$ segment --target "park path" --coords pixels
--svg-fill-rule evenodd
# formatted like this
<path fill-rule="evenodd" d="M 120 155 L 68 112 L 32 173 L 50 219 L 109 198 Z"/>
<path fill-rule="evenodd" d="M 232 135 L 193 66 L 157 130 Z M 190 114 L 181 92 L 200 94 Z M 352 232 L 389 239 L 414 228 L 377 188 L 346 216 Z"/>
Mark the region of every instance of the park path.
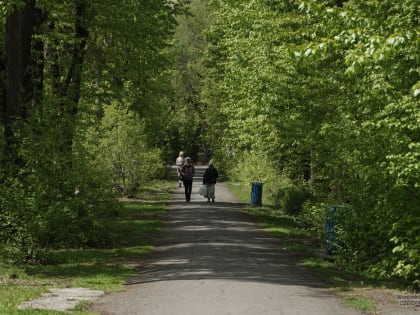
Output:
<path fill-rule="evenodd" d="M 192 200 L 189 204 L 185 202 L 183 188 L 177 188 L 169 205 L 163 229 L 157 239 L 155 250 L 138 264 L 138 273 L 127 282 L 126 291 L 109 294 L 98 300 L 91 309 L 105 315 L 194 315 L 253 314 L 298 315 L 302 314 L 323 315 L 344 315 L 361 314 L 356 311 L 343 306 L 338 298 L 334 295 L 317 280 L 308 275 L 289 252 L 282 250 L 282 244 L 260 229 L 247 215 L 239 210 L 245 205 L 238 203 L 223 184 L 216 184 L 216 203 L 209 203 L 197 193 L 202 180 L 198 177 L 193 184 Z"/>

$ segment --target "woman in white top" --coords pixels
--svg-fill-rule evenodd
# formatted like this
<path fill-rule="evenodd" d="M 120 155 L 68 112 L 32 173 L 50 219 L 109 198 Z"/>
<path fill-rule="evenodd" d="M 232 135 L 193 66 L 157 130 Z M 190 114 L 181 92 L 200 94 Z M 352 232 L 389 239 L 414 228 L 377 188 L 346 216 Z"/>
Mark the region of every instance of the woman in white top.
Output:
<path fill-rule="evenodd" d="M 182 168 L 185 162 L 184 157 L 184 152 L 180 150 L 179 155 L 176 159 L 177 171 L 177 172 L 179 187 L 181 187 L 182 182 L 181 178 L 181 174 Z"/>

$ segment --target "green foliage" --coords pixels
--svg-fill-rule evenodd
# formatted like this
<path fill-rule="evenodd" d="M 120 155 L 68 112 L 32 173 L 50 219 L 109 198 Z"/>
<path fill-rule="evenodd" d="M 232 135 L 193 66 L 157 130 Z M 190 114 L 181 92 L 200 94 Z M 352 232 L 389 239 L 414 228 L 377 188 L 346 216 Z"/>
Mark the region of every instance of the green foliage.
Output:
<path fill-rule="evenodd" d="M 1 238 L 3 242 L 11 244 L 14 256 L 18 256 L 18 260 L 22 260 L 28 257 L 30 258 L 36 255 L 34 247 L 36 246 L 36 241 L 32 239 L 30 231 L 33 226 L 37 224 L 37 220 L 30 218 L 32 217 L 30 209 L 33 209 L 30 198 L 27 197 L 25 192 L 20 184 L 16 181 L 1 185 L 0 204 L 2 210 L 1 217 Z"/>
<path fill-rule="evenodd" d="M 100 176 L 90 168 L 86 154 L 74 145 L 74 151 L 65 158 L 52 147 L 59 146 L 63 139 L 45 137 L 35 138 L 27 138 L 25 150 L 23 154 L 27 163 L 26 167 L 20 169 L 21 175 L 3 182 L 0 197 L 3 239 L 7 241 L 14 250 L 16 260 L 36 260 L 40 258 L 45 250 L 65 246 L 92 246 L 106 243 L 107 239 L 102 222 L 102 216 L 110 204 L 110 190 L 102 185 Z M 31 154 L 36 148 L 37 155 Z M 46 126 L 43 132 L 47 131 Z"/>
<path fill-rule="evenodd" d="M 416 287 L 420 287 L 420 253 L 419 249 L 420 243 L 420 217 L 417 213 L 414 218 L 408 214 L 402 214 L 398 221 L 393 224 L 392 230 L 394 235 L 390 240 L 395 246 L 392 251 L 394 255 L 393 260 L 393 274 L 413 282 Z"/>
<path fill-rule="evenodd" d="M 27 14 L 32 14 L 37 27 L 21 36 L 31 40 L 31 51 L 5 55 L 5 14 L 23 8 L 28 3 L 21 1 L 9 1 L 7 7 L 1 5 L 0 20 L 0 99 L 2 124 L 0 128 L 1 167 L 0 220 L 2 227 L 1 235 L 18 259 L 39 259 L 45 250 L 70 246 L 98 246 L 109 242 L 102 219 L 114 197 L 112 185 L 126 194 L 133 195 L 140 186 L 161 175 L 163 168 L 161 157 L 166 133 L 166 121 L 160 117 L 167 115 L 166 102 L 170 95 L 168 69 L 170 62 L 168 49 L 176 22 L 175 17 L 183 10 L 184 0 L 171 4 L 160 1 L 137 2 L 97 1 L 93 3 L 82 1 L 36 1 L 36 9 L 27 10 Z M 31 71 L 24 70 L 28 77 L 25 82 L 28 93 L 16 97 L 23 112 L 22 118 L 11 116 L 3 102 L 5 91 L 4 65 L 22 55 L 27 56 Z M 14 21 L 18 24 L 32 19 L 22 19 Z M 6 150 L 10 156 L 3 162 Z M 28 31 L 29 27 L 22 27 L 22 32 Z M 117 103 L 123 103 L 125 108 L 118 107 Z"/>
<path fill-rule="evenodd" d="M 33 299 L 48 291 L 48 287 L 81 287 L 106 291 L 107 292 L 120 290 L 124 288 L 124 284 L 134 271 L 132 267 L 125 263 L 124 259 L 128 257 L 133 258 L 143 256 L 151 250 L 150 235 L 159 229 L 162 216 L 164 213 L 166 196 L 165 200 L 160 200 L 162 192 L 166 191 L 171 184 L 161 182 L 146 187 L 150 191 L 154 191 L 154 194 L 148 194 L 147 200 L 152 203 L 127 202 L 115 205 L 103 216 L 104 224 L 107 228 L 107 234 L 110 240 L 106 247 L 93 249 L 64 249 L 51 251 L 44 254 L 40 264 L 21 265 L 10 261 L 5 256 L 4 246 L 0 247 L 0 306 L 0 313 L 5 314 L 58 314 L 58 311 L 36 310 L 31 309 L 26 311 L 17 310 L 16 306 L 22 302 Z M 82 311 L 73 314 L 91 314 Z"/>
<path fill-rule="evenodd" d="M 371 1 L 361 4 L 355 1 L 349 1 L 345 11 L 335 10 L 320 11 L 324 21 L 341 29 L 341 33 L 333 39 L 344 50 L 347 74 L 350 80 L 342 82 L 349 87 L 353 86 L 352 94 L 358 97 L 359 102 L 351 101 L 343 108 L 346 116 L 353 121 L 353 130 L 358 130 L 359 138 L 349 137 L 337 145 L 349 156 L 357 156 L 357 159 L 347 159 L 346 164 L 357 177 L 342 184 L 349 195 L 352 205 L 352 211 L 343 221 L 341 232 L 353 263 L 379 276 L 396 275 L 409 279 L 415 286 L 418 278 L 418 249 L 418 238 L 411 236 L 418 233 L 415 222 L 418 215 L 419 191 L 416 183 L 420 177 L 418 153 L 419 114 L 417 100 L 414 91 L 419 78 L 418 57 L 414 52 L 418 46 L 418 39 L 410 33 L 419 27 L 412 14 L 418 6 L 413 1 L 408 1 L 401 5 L 391 1 L 375 2 Z M 335 14 L 339 18 L 334 21 L 329 18 Z M 406 222 L 402 231 L 400 222 Z M 368 85 L 372 89 L 362 89 Z"/>
<path fill-rule="evenodd" d="M 289 21 L 285 22 L 280 18 L 277 11 L 272 11 L 259 1 L 254 1 L 250 3 L 240 2 L 233 4 L 221 1 L 216 23 L 210 30 L 208 36 L 210 42 L 209 49 L 211 59 L 214 51 L 218 51 L 209 62 L 214 63 L 215 70 L 211 77 L 212 81 L 209 85 L 219 90 L 204 91 L 211 102 L 210 110 L 219 113 L 218 117 L 225 121 L 223 134 L 219 133 L 221 145 L 218 150 L 222 158 L 229 154 L 238 154 L 242 151 L 254 149 L 272 153 L 274 158 L 278 157 L 279 151 L 272 149 L 279 144 L 278 140 L 280 133 L 277 127 L 282 124 L 282 112 L 284 108 L 281 101 L 289 92 L 288 84 L 292 82 L 295 71 L 288 52 L 281 44 L 284 34 L 283 28 Z M 292 17 L 293 22 L 298 21 L 299 17 Z"/>
<path fill-rule="evenodd" d="M 119 192 L 127 196 L 133 196 L 142 185 L 155 178 L 162 177 L 164 170 L 164 164 L 161 158 L 161 150 L 149 147 L 146 133 L 144 120 L 140 119 L 138 114 L 131 112 L 127 112 L 127 108 L 123 104 L 115 103 L 104 108 L 104 114 L 97 132 L 92 133 L 94 137 L 98 142 L 98 147 L 93 149 L 97 159 L 97 167 L 104 170 L 109 177 L 113 187 Z"/>
<path fill-rule="evenodd" d="M 9 14 L 15 10 L 17 8 L 24 6 L 24 0 L 9 0 L 5 1 L 0 1 L 0 13 L 1 15 L 5 15 Z"/>
<path fill-rule="evenodd" d="M 320 240 L 324 241 L 325 237 L 326 212 L 325 204 L 319 204 L 308 201 L 304 203 L 302 210 L 297 218 L 298 221 L 301 226 L 310 231 Z"/>
<path fill-rule="evenodd" d="M 280 208 L 284 210 L 286 214 L 293 215 L 297 215 L 301 212 L 303 205 L 307 200 L 311 198 L 311 194 L 309 190 L 305 187 L 292 186 L 287 188 L 280 190 L 278 196 Z"/>
<path fill-rule="evenodd" d="M 274 202 L 276 194 L 280 186 L 289 184 L 287 180 L 275 176 L 275 170 L 273 167 L 272 162 L 265 154 L 256 154 L 252 152 L 244 152 L 241 156 L 234 160 L 235 164 L 233 165 L 227 165 L 226 170 L 228 175 L 232 180 L 244 183 L 250 186 L 252 182 L 260 182 L 264 183 L 263 190 L 263 198 L 264 204 L 267 200 L 270 204 Z"/>
<path fill-rule="evenodd" d="M 297 215 L 300 211 L 305 201 L 311 197 L 309 190 L 302 185 L 298 186 L 287 176 L 285 172 L 278 173 L 272 160 L 266 155 L 262 153 L 249 152 L 245 152 L 236 160 L 234 165 L 227 167 L 228 174 L 233 180 L 246 183 L 250 185 L 253 182 L 263 182 L 263 197 L 265 201 L 281 209 L 290 215 Z"/>
<path fill-rule="evenodd" d="M 264 191 L 271 199 L 282 201 L 282 207 L 296 213 L 307 196 L 300 188 L 303 179 L 309 181 L 312 193 L 317 197 L 314 209 L 307 203 L 300 218 L 304 222 L 315 221 L 311 227 L 321 234 L 322 215 L 318 203 L 348 204 L 340 224 L 338 232 L 345 245 L 339 255 L 342 263 L 371 272 L 379 277 L 396 275 L 406 278 L 417 286 L 418 272 L 418 230 L 416 220 L 418 216 L 420 167 L 419 150 L 419 115 L 418 102 L 419 92 L 418 46 L 418 4 L 414 1 L 345 1 L 342 7 L 323 1 L 290 1 L 277 5 L 262 0 L 252 1 L 213 1 L 214 19 L 207 32 L 207 65 L 210 69 L 203 94 L 211 111 L 215 112 L 214 130 L 210 129 L 210 134 L 216 135 L 220 145 L 216 153 L 219 160 L 224 161 L 228 169 L 235 170 L 236 177 L 248 181 L 256 176 L 265 181 Z M 250 156 L 266 156 L 258 165 L 249 166 L 243 160 L 243 151 L 249 152 Z M 265 177 L 272 173 L 283 179 L 276 181 Z M 252 169 L 258 170 L 259 164 L 265 165 L 262 171 L 252 175 Z"/>
<path fill-rule="evenodd" d="M 420 241 L 418 237 L 420 159 L 418 102 L 420 96 L 418 3 L 414 0 L 400 2 L 389 0 L 345 1 L 339 6 L 330 1 L 286 1 L 246 0 L 191 1 L 190 12 L 177 18 L 189 1 L 171 3 L 159 1 L 137 2 L 99 1 L 95 3 L 39 0 L 35 11 L 39 24 L 27 38 L 32 38 L 31 77 L 25 87 L 28 92 L 19 108 L 24 109 L 24 120 L 9 116 L 3 106 L 0 146 L 11 164 L 0 174 L 4 188 L 0 193 L 0 217 L 4 223 L 3 236 L 26 256 L 35 256 L 36 248 L 74 244 L 98 243 L 102 239 L 100 217 L 112 186 L 124 194 L 133 195 L 138 187 L 159 175 L 163 160 L 172 161 L 178 150 L 183 149 L 205 161 L 211 156 L 235 179 L 242 182 L 264 181 L 264 202 L 278 206 L 292 214 L 300 213 L 302 222 L 315 221 L 311 227 L 319 232 L 321 203 L 348 204 L 338 227 L 339 236 L 345 245 L 338 258 L 345 264 L 369 271 L 379 277 L 396 274 L 418 286 Z M 4 48 L 6 14 L 23 6 L 25 2 L 15 0 L 0 7 L 0 42 Z M 0 68 L 0 101 L 6 99 L 5 66 Z M 10 56 L 1 48 L 0 59 L 4 65 Z M 314 207 L 304 203 L 312 194 L 316 197 Z"/>
<path fill-rule="evenodd" d="M 204 65 L 204 52 L 206 43 L 204 31 L 209 22 L 209 5 L 207 1 L 192 0 L 185 13 L 177 17 L 178 26 L 175 31 L 173 44 L 169 52 L 173 55 L 173 70 L 169 73 L 172 83 L 173 94 L 169 103 L 167 114 L 168 118 L 166 127 L 168 134 L 168 150 L 171 154 L 171 164 L 181 149 L 195 161 L 206 162 L 210 161 L 212 148 L 217 146 L 217 142 L 209 136 L 208 131 L 212 113 L 207 110 L 207 104 L 201 94 L 204 84 L 203 82 L 208 75 L 208 70 Z"/>
<path fill-rule="evenodd" d="M 67 135 L 67 128 L 76 128 L 63 122 L 59 124 L 61 109 L 56 107 L 56 103 L 45 101 L 42 106 L 35 110 L 32 119 L 27 126 L 32 126 L 31 130 L 23 130 L 22 136 L 24 145 L 20 150 L 22 160 L 26 161 L 26 165 L 20 169 L 20 174 L 12 180 L 8 180 L 3 184 L 7 187 L 2 192 L 2 214 L 9 219 L 9 225 L 6 230 L 7 239 L 12 246 L 21 251 L 22 259 L 38 259 L 44 250 L 65 246 L 92 246 L 106 243 L 107 239 L 101 218 L 111 204 L 111 193 L 104 180 L 103 174 L 91 163 L 90 157 L 76 136 L 70 141 L 62 135 Z M 79 132 L 83 132 L 83 128 L 79 128 Z M 20 233 L 14 233 L 15 229 Z"/>
<path fill-rule="evenodd" d="M 351 307 L 360 311 L 364 313 L 365 314 L 375 314 L 377 311 L 377 307 L 374 301 L 371 299 L 364 297 L 357 296 L 353 295 L 349 295 L 344 298 L 344 304 L 347 306 Z"/>

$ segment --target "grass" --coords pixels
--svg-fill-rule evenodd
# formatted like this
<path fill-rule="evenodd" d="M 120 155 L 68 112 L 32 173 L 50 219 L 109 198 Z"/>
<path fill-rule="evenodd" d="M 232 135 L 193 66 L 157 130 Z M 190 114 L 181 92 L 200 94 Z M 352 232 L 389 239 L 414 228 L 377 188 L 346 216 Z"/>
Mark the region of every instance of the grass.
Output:
<path fill-rule="evenodd" d="M 262 227 L 266 231 L 275 237 L 283 241 L 284 245 L 284 249 L 304 254 L 312 249 L 319 247 L 320 242 L 315 239 L 310 232 L 300 228 L 294 217 L 286 215 L 280 210 L 271 208 L 267 206 L 260 207 L 248 207 L 244 210 L 253 217 Z M 250 188 L 243 184 L 227 182 L 227 185 L 232 192 L 243 202 L 250 202 Z M 264 203 L 264 195 L 263 197 L 263 205 Z"/>
<path fill-rule="evenodd" d="M 368 298 L 357 296 L 351 295 L 347 295 L 349 296 L 345 296 L 343 300 L 345 305 L 349 307 L 351 307 L 360 311 L 364 313 L 365 314 L 374 314 L 377 312 L 378 308 L 375 303 L 375 302 Z"/>
<path fill-rule="evenodd" d="M 0 261 L 0 314 L 23 315 L 49 315 L 68 314 L 62 312 L 27 309 L 19 311 L 16 307 L 22 302 L 38 297 L 53 287 L 81 287 L 109 292 L 123 289 L 126 281 L 134 272 L 134 268 L 127 263 L 145 254 L 151 250 L 151 237 L 160 227 L 161 218 L 166 208 L 165 203 L 169 196 L 170 188 L 172 183 L 163 183 L 159 182 L 141 192 L 138 196 L 142 202 L 132 200 L 121 202 L 121 206 L 115 214 L 109 218 L 109 233 L 112 244 L 106 248 L 97 249 L 64 249 L 50 252 L 43 263 L 36 265 L 14 266 L 9 264 L 4 261 Z M 83 310 L 87 303 L 81 303 L 72 314 L 79 315 L 87 315 L 94 314 Z"/>
<path fill-rule="evenodd" d="M 250 207 L 246 209 L 247 213 L 254 217 L 264 230 L 268 232 L 275 237 L 283 241 L 284 245 L 283 249 L 290 250 L 303 254 L 315 247 L 319 246 L 319 242 L 307 231 L 300 228 L 293 217 L 284 214 L 280 211 L 264 207 Z"/>

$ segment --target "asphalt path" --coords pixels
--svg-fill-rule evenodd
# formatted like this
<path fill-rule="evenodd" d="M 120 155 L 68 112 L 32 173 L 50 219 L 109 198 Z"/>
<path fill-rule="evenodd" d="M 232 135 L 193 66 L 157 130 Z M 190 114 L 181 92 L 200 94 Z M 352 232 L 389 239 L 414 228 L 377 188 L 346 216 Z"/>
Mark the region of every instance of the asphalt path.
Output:
<path fill-rule="evenodd" d="M 197 193 L 202 181 L 198 178 L 193 182 L 192 202 L 186 203 L 182 187 L 177 189 L 170 202 L 163 227 L 157 238 L 154 251 L 138 262 L 136 275 L 127 282 L 125 291 L 108 294 L 95 303 L 91 309 L 105 315 L 194 315 L 224 315 L 231 314 L 316 315 L 361 314 L 355 310 L 347 308 L 341 304 L 340 299 L 325 287 L 323 283 L 309 275 L 293 255 L 282 249 L 282 244 L 261 229 L 241 209 L 244 205 L 238 202 L 223 184 L 216 184 L 216 203 L 210 203 Z"/>

